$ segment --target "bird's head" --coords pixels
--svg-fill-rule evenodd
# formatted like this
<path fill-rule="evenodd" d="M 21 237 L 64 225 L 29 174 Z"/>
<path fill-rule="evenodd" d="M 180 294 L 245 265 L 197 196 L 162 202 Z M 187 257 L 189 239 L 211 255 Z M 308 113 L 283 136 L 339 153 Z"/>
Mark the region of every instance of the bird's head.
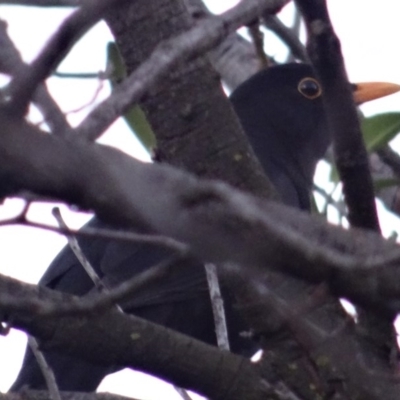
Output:
<path fill-rule="evenodd" d="M 331 137 L 322 100 L 323 96 L 322 89 L 310 65 L 292 63 L 268 68 L 257 73 L 238 87 L 232 94 L 230 98 L 234 108 L 254 150 L 266 173 L 280 194 L 282 199 L 286 204 L 309 210 L 310 204 L 309 198 L 316 164 L 322 158 L 331 142 Z M 379 83 L 353 85 L 355 101 L 359 103 L 386 95 L 394 92 L 394 84 L 390 88 Z"/>

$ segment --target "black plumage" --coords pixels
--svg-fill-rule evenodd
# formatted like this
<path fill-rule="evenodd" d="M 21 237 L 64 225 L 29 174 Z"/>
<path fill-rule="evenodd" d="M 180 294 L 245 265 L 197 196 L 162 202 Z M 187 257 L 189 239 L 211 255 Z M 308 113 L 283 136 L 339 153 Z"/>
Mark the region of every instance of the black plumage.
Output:
<path fill-rule="evenodd" d="M 310 197 L 314 173 L 317 162 L 325 153 L 330 141 L 321 95 L 322 93 L 320 86 L 314 75 L 310 66 L 302 64 L 286 64 L 261 71 L 252 77 L 236 89 L 230 98 L 237 114 L 254 150 L 266 173 L 276 188 L 283 202 L 291 206 L 307 210 L 310 208 Z"/>
<path fill-rule="evenodd" d="M 305 210 L 309 209 L 313 176 L 316 164 L 323 155 L 330 141 L 321 99 L 321 90 L 309 65 L 289 64 L 259 72 L 235 90 L 231 97 L 234 108 L 266 173 L 277 189 L 284 203 Z M 138 293 L 123 306 L 125 311 L 174 329 L 210 344 L 216 344 L 213 319 L 204 269 L 199 267 L 199 261 L 190 260 L 175 269 L 173 273 L 161 282 L 157 281 Z M 152 245 L 125 243 L 98 238 L 81 238 L 79 241 L 83 251 L 101 277 L 111 286 L 115 285 L 151 267 L 168 255 L 169 251 Z M 104 376 L 119 368 L 94 365 L 82 360 L 55 352 L 45 351 L 44 355 L 53 369 L 60 389 L 71 391 L 94 391 Z M 40 285 L 77 295 L 83 295 L 93 289 L 93 284 L 70 249 L 66 246 L 52 263 L 40 281 Z M 233 352 L 249 356 L 257 350 L 257 344 L 239 334 L 247 328 L 235 306 L 233 296 L 223 285 L 223 289 L 231 348 Z M 21 371 L 11 390 L 19 390 L 25 385 L 34 389 L 46 389 L 45 382 L 29 348 Z M 88 225 L 93 228 L 106 226 L 95 217 Z"/>

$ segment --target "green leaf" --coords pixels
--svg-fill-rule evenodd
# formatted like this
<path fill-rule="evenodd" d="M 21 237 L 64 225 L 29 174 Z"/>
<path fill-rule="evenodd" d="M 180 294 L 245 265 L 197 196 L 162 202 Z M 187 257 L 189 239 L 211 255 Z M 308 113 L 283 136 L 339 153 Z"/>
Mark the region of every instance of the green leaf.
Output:
<path fill-rule="evenodd" d="M 340 181 L 339 173 L 335 164 L 333 163 L 329 165 L 331 165 L 331 169 L 329 177 L 329 180 L 334 183 L 339 183 Z"/>
<path fill-rule="evenodd" d="M 107 45 L 107 53 L 106 70 L 110 72 L 110 82 L 113 89 L 117 84 L 121 82 L 125 79 L 127 74 L 124 62 L 116 44 L 113 42 L 109 42 Z"/>
<path fill-rule="evenodd" d="M 395 243 L 397 242 L 397 239 L 399 235 L 398 236 L 398 232 L 394 231 L 392 231 L 390 235 L 389 235 L 387 239 L 392 242 Z"/>
<path fill-rule="evenodd" d="M 134 105 L 129 111 L 125 113 L 123 117 L 130 129 L 151 155 L 156 146 L 156 137 L 149 123 L 145 114 L 139 105 Z M 107 46 L 107 71 L 111 70 L 110 81 L 112 88 L 115 88 L 126 76 L 126 69 L 123 60 L 115 43 L 110 41 Z"/>
<path fill-rule="evenodd" d="M 388 144 L 400 131 L 400 112 L 392 112 L 377 115 L 363 119 L 361 125 L 365 142 L 368 152 L 374 151 Z"/>
<path fill-rule="evenodd" d="M 149 123 L 145 114 L 140 106 L 136 105 L 128 111 L 124 116 L 125 121 L 133 132 L 134 132 L 142 144 L 151 155 L 156 146 L 156 140 L 155 135 Z"/>

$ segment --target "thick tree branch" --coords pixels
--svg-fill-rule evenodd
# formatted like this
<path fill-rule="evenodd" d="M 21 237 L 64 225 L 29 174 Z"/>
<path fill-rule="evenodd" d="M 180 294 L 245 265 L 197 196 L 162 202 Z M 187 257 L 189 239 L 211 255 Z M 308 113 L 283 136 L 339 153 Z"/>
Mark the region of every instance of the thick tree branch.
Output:
<path fill-rule="evenodd" d="M 243 288 L 249 301 L 245 304 L 244 315 L 253 315 L 258 316 L 253 327 L 256 334 L 261 334 L 261 344 L 267 338 L 264 349 L 261 368 L 268 370 L 267 376 L 272 380 L 274 376 L 285 376 L 285 384 L 291 387 L 301 388 L 296 393 L 306 398 L 318 396 L 322 397 L 334 393 L 337 399 L 359 398 L 380 399 L 383 393 L 388 397 L 395 399 L 399 397 L 398 391 L 399 383 L 393 376 L 392 372 L 385 361 L 366 350 L 364 344 L 354 337 L 353 330 L 355 321 L 348 316 L 339 324 L 321 330 L 321 321 L 315 322 L 311 311 L 330 299 L 325 287 L 319 287 L 312 296 L 304 296 L 294 305 L 292 301 L 285 299 L 285 292 L 281 297 L 269 289 L 270 282 L 258 278 L 253 281 L 241 278 L 240 274 L 231 275 L 231 282 L 236 286 Z M 280 324 L 284 325 L 294 336 L 299 344 L 297 351 L 301 354 L 293 358 L 293 349 L 289 350 L 284 346 L 279 346 L 280 338 L 275 331 Z M 309 388 L 305 388 L 298 382 L 304 379 L 303 369 L 310 369 Z M 345 385 L 338 385 L 333 376 L 344 379 Z M 271 332 L 271 325 L 276 327 Z M 373 375 L 377 379 L 370 379 Z M 325 318 L 320 314 L 321 319 Z"/>
<path fill-rule="evenodd" d="M 33 127 L 10 120 L 6 115 L 0 119 L 4 128 L 0 140 L 0 154 L 4 161 L 0 173 L 0 185 L 4 195 L 16 194 L 23 189 L 62 199 L 85 208 L 91 208 L 106 221 L 125 224 L 132 227 L 140 226 L 149 228 L 189 244 L 198 256 L 206 261 L 217 262 L 230 261 L 249 266 L 270 267 L 300 276 L 315 283 L 326 281 L 334 291 L 357 302 L 394 312 L 399 311 L 397 278 L 399 254 L 397 246 L 371 233 L 344 230 L 326 224 L 318 218 L 310 216 L 284 206 L 265 201 L 231 189 L 224 184 L 197 180 L 192 176 L 167 166 L 143 164 L 111 148 L 83 142 L 78 139 L 64 140 L 41 133 Z M 392 264 L 390 271 L 381 267 Z M 99 189 L 103 195 L 99 199 Z M 271 243 L 266 248 L 263 243 Z M 156 195 L 163 192 L 162 198 Z"/>
<path fill-rule="evenodd" d="M 276 12 L 287 3 L 287 0 L 246 0 L 225 13 L 217 17 L 211 17 L 203 20 L 196 26 L 173 39 L 165 41 L 159 45 L 146 62 L 145 62 L 120 85 L 116 89 L 111 96 L 94 109 L 85 120 L 77 129 L 77 133 L 91 140 L 97 139 L 115 120 L 118 116 L 123 114 L 133 103 L 138 102 L 142 98 L 149 88 L 155 85 L 179 63 L 188 60 L 198 57 L 222 42 L 227 35 L 253 19 L 262 12 Z"/>
<path fill-rule="evenodd" d="M 225 84 L 232 90 L 259 70 L 259 64 L 255 50 L 251 43 L 235 32 L 228 35 L 224 41 L 213 49 L 209 53 L 213 66 L 220 75 Z M 202 0 L 184 0 L 187 8 L 195 23 L 212 15 Z"/>
<path fill-rule="evenodd" d="M 213 398 L 226 398 L 240 400 L 244 398 L 258 400 L 264 399 L 268 392 L 268 386 L 259 378 L 257 366 L 246 359 L 218 349 L 168 329 L 133 316 L 129 316 L 114 309 L 86 317 L 81 316 L 72 316 L 61 318 L 36 318 L 33 310 L 23 313 L 13 313 L 13 309 L 2 304 L 0 310 L 2 315 L 6 314 L 15 327 L 26 330 L 43 342 L 43 347 L 78 355 L 82 358 L 102 364 L 117 365 L 129 367 L 153 374 L 161 378 Z M 69 300 L 71 296 L 43 288 L 38 289 L 35 285 L 23 284 L 11 278 L 1 277 L 0 282 L 0 292 L 21 298 L 36 299 L 40 302 L 52 302 L 61 303 Z"/>
<path fill-rule="evenodd" d="M 189 194 L 185 194 L 181 193 L 178 199 L 175 199 L 175 206 L 177 202 L 178 203 L 177 205 L 182 209 L 182 204 L 190 211 L 195 211 L 196 214 L 197 210 L 198 210 L 197 205 L 200 209 L 202 208 L 206 209 L 210 203 L 211 207 L 210 212 L 210 216 L 213 215 L 215 207 L 218 208 L 218 205 L 222 207 L 226 205 L 231 206 L 236 204 L 237 207 L 232 207 L 234 208 L 225 214 L 229 217 L 233 217 L 235 216 L 237 211 L 241 206 L 241 202 L 235 203 L 226 202 L 226 197 L 231 194 L 231 192 L 223 190 L 221 192 L 221 188 L 217 186 L 217 188 L 212 187 L 202 186 L 200 188 L 196 188 L 196 185 L 192 187 L 190 184 L 190 189 L 194 189 Z M 110 212 L 111 211 L 111 216 L 110 221 L 120 221 L 120 216 L 118 215 L 112 215 L 113 213 L 111 210 L 113 207 L 109 208 L 105 207 L 105 205 L 101 203 L 101 199 L 97 198 L 97 200 L 95 200 L 95 189 L 94 187 L 88 188 L 90 193 L 87 196 L 86 192 L 86 186 L 85 188 L 83 182 L 81 182 L 82 186 L 78 185 L 74 188 L 81 191 L 81 193 L 76 197 L 80 200 L 85 199 L 84 202 L 87 201 L 88 206 L 91 206 L 92 202 L 93 201 L 94 201 L 96 205 L 96 209 L 101 213 L 101 211 L 106 218 Z M 108 157 L 104 157 L 104 158 L 100 163 L 98 162 L 94 162 L 93 164 L 93 160 L 89 155 L 89 169 L 86 164 L 85 168 L 88 168 L 88 171 L 85 171 L 87 174 L 86 178 L 82 180 L 84 181 L 89 178 L 90 173 L 91 173 L 93 177 L 98 174 L 103 177 L 104 176 L 109 176 L 107 172 L 103 175 L 104 172 L 102 167 L 111 161 L 115 159 L 114 158 L 107 160 L 105 159 Z M 294 226 L 294 230 L 297 232 L 301 232 L 301 233 L 306 235 L 308 232 L 308 230 L 314 231 L 315 225 L 313 225 L 313 228 L 307 227 L 300 228 L 297 226 L 301 224 L 301 223 L 306 225 L 311 221 L 307 220 L 301 220 L 301 222 L 297 219 L 296 218 L 295 214 L 290 214 L 284 222 L 284 226 L 287 227 Z M 122 178 L 122 182 L 123 188 L 118 186 L 118 183 L 115 187 L 112 184 L 110 188 L 108 184 L 106 188 L 104 188 L 104 181 L 101 185 L 100 182 L 97 182 L 97 189 L 96 187 L 97 192 L 105 190 L 107 192 L 113 192 L 115 188 L 118 188 L 118 190 L 121 190 L 121 193 L 116 193 L 114 199 L 116 204 L 118 198 L 120 197 L 120 194 L 124 192 L 126 195 L 127 186 L 123 186 L 126 184 L 131 184 L 132 181 L 127 182 L 125 179 L 125 174 L 123 173 L 121 174 Z M 257 203 L 258 202 L 254 203 L 251 200 L 250 204 L 250 208 L 253 208 L 255 204 L 257 205 L 253 211 L 254 211 L 254 215 L 261 212 L 262 213 L 266 211 L 266 210 Z M 143 210 L 136 210 L 136 207 L 132 215 L 131 210 L 133 209 L 128 207 L 128 209 L 130 209 L 129 213 L 130 213 L 132 218 L 129 221 L 132 225 L 135 218 L 133 218 L 133 214 L 136 214 L 138 216 L 142 214 Z M 285 264 L 284 260 L 283 262 L 283 257 L 281 258 L 277 255 L 276 254 L 275 258 L 269 259 L 275 264 L 277 260 L 283 264 L 278 266 L 280 267 L 278 268 L 284 268 L 281 266 Z M 113 179 L 117 177 L 115 176 L 120 174 L 119 166 L 122 164 L 116 163 L 116 169 L 117 170 L 113 171 L 116 175 L 110 174 L 113 175 L 111 182 L 115 183 Z M 277 242 L 281 245 L 282 243 L 286 243 L 287 242 L 283 239 L 285 235 L 284 234 L 284 230 L 279 233 L 278 237 L 280 237 L 280 238 Z M 327 232 L 323 231 L 321 232 L 313 232 L 316 234 L 310 238 L 312 238 L 311 242 L 314 238 L 316 243 L 321 243 L 316 238 L 320 233 L 324 234 Z M 329 274 L 328 272 L 328 276 L 330 274 L 336 279 L 336 271 L 332 266 L 332 270 L 328 268 Z M 344 242 L 339 241 L 340 242 L 339 244 L 335 243 L 332 247 L 336 250 L 335 246 L 337 245 L 340 251 L 342 251 L 343 243 Z M 165 128 L 166 133 L 167 132 L 171 132 L 176 133 L 174 127 L 169 126 Z M 60 167 L 58 164 L 54 164 L 55 165 L 57 165 L 53 168 L 59 168 L 64 169 L 64 161 L 66 160 L 60 160 L 60 161 L 62 165 Z M 157 173 L 153 175 L 151 174 L 150 174 L 153 178 L 156 177 L 155 180 L 158 181 L 158 179 L 162 176 Z M 279 207 L 278 210 L 277 217 L 274 221 L 275 225 L 277 222 L 275 221 L 281 222 L 279 216 L 281 216 L 279 213 Z M 311 252 L 307 253 L 307 246 L 300 251 L 306 251 L 306 252 L 312 259 L 313 253 Z M 385 248 L 385 246 L 378 245 L 376 250 L 383 251 Z M 276 242 L 275 237 L 277 236 L 273 236 L 268 238 L 274 243 Z M 256 219 L 254 218 L 255 219 L 249 218 L 251 219 L 246 221 L 250 222 L 249 225 L 255 221 L 258 223 Z M 73 183 L 73 178 L 72 173 L 70 176 L 67 174 L 71 179 L 69 183 Z M 289 233 L 289 239 L 294 240 L 292 244 L 294 243 L 296 238 L 293 238 Z M 197 172 L 199 171 L 199 170 L 196 166 L 191 169 Z M 198 249 L 199 253 L 203 254 L 204 248 L 200 249 Z M 278 246 L 273 247 L 273 251 L 277 251 L 278 253 Z M 251 217 L 252 213 L 252 212 L 250 214 L 246 214 L 246 218 L 244 218 L 245 221 L 247 217 Z M 187 156 L 187 160 L 193 161 L 192 160 L 189 153 L 189 155 Z M 147 225 L 148 221 L 145 221 L 146 218 L 144 218 L 143 225 Z M 317 277 L 316 280 L 319 281 L 320 274 L 317 273 Z M 187 204 L 187 197 L 191 198 L 190 199 L 189 204 Z M 270 213 L 276 211 L 272 208 L 273 209 L 269 209 Z M 126 197 L 122 196 L 123 203 L 126 199 Z M 187 111 L 185 114 L 185 118 L 188 119 L 187 115 L 188 115 Z M 193 113 L 189 113 L 189 117 L 193 118 L 192 117 Z M 332 240 L 332 236 L 331 238 L 329 233 L 326 235 L 330 237 L 329 240 Z M 231 218 L 227 220 L 230 221 L 235 221 L 235 220 Z M 187 216 L 187 213 L 183 216 L 184 220 Z M 6 183 L 10 183 L 7 179 L 9 178 L 7 176 Z M 293 221 L 292 222 L 288 221 L 293 217 Z M 223 257 L 225 256 L 221 255 L 220 253 L 218 257 Z M 229 230 L 230 226 L 224 228 Z M 193 65 L 193 64 L 189 65 L 192 69 Z M 184 161 L 181 165 L 186 165 Z M 134 187 L 139 189 L 140 191 L 141 187 Z M 194 203 L 194 207 L 186 207 L 193 205 Z M 161 189 L 160 188 L 157 192 L 158 194 Z M 155 195 L 155 192 L 152 192 L 152 195 Z M 335 337 L 335 343 L 338 344 Z M 208 144 L 211 148 L 210 144 L 212 144 L 213 143 L 208 143 Z M 126 206 L 122 203 L 122 207 Z M 197 215 L 201 216 L 201 212 Z M 368 240 L 364 242 L 368 244 Z M 372 254 L 374 251 L 370 249 Z M 372 396 L 376 396 L 376 393 L 372 395 Z M 266 253 L 263 256 L 267 257 Z M 80 154 L 86 156 L 86 152 L 85 154 Z M 132 202 L 130 202 L 131 207 L 132 206 Z M 202 215 L 209 215 L 206 213 Z M 123 219 L 122 215 L 121 217 L 121 221 Z M 221 230 L 225 233 L 227 231 Z M 108 182 L 110 181 L 106 179 L 107 183 Z M 282 213 L 283 214 L 283 210 L 280 210 Z M 262 217 L 263 223 L 265 222 Z M 156 92 L 156 95 L 160 94 Z M 169 193 L 168 189 L 166 193 Z M 224 247 L 224 253 L 226 249 Z M 249 265 L 250 268 L 253 265 Z M 278 352 L 281 349 L 277 349 Z M 244 226 L 247 227 L 246 223 Z M 239 252 L 242 251 L 240 248 Z M 204 139 L 204 136 L 201 137 Z M 58 196 L 58 193 L 55 195 Z M 343 264 L 340 265 L 343 267 Z M 293 336 L 296 338 L 296 335 Z M 69 143 L 67 147 L 70 145 Z M 176 148 L 175 146 L 175 150 L 176 152 Z M 184 235 L 187 233 L 183 233 Z M 348 253 L 350 254 L 350 250 Z M 260 264 L 261 266 L 261 262 L 260 260 Z M 53 164 L 52 162 L 51 165 L 53 165 Z M 211 175 L 208 176 L 212 176 L 212 173 Z M 289 230 L 292 229 L 291 227 Z M 113 162 L 110 163 L 113 164 Z M 149 180 L 152 181 L 152 179 Z M 149 192 L 146 193 L 149 194 Z M 237 197 L 236 200 L 238 200 Z M 118 205 L 121 206 L 121 204 Z M 246 245 L 246 243 L 243 244 Z M 296 251 L 295 254 L 297 254 Z M 303 258 L 306 259 L 306 257 Z M 191 103 L 190 106 L 192 105 Z M 96 160 L 99 161 L 101 160 Z M 223 175 L 225 174 L 220 174 Z M 213 190 L 216 189 L 218 190 Z M 137 213 L 135 212 L 138 211 Z M 231 239 L 230 237 L 229 240 Z M 281 249 L 283 248 L 282 246 Z M 301 260 L 299 263 L 300 264 Z M 334 313 L 329 313 L 332 314 Z M 285 365 L 285 360 L 284 363 Z M 286 383 L 286 378 L 285 381 Z"/>
<path fill-rule="evenodd" d="M 324 92 L 323 98 L 332 135 L 335 161 L 343 186 L 343 191 L 348 209 L 348 218 L 351 225 L 380 232 L 379 222 L 375 202 L 373 183 L 369 167 L 369 158 L 364 144 L 358 117 L 352 94 L 352 89 L 347 77 L 339 40 L 335 34 L 327 9 L 326 0 L 295 0 L 304 18 L 308 34 L 307 48 L 311 60 L 315 68 Z M 397 351 L 397 345 L 392 319 L 388 319 L 370 310 L 359 309 L 360 331 L 378 352 L 385 353 L 389 356 Z"/>
<path fill-rule="evenodd" d="M 274 192 L 252 150 L 234 112 L 221 88 L 219 80 L 208 61 L 208 57 L 202 56 L 191 62 L 181 63 L 153 88 L 148 93 L 140 103 L 157 138 L 157 147 L 155 153 L 155 159 L 193 172 L 198 175 L 224 180 L 237 187 L 268 197 L 274 196 Z M 136 71 L 143 61 L 148 59 L 161 40 L 172 39 L 191 28 L 192 22 L 183 4 L 179 1 L 172 3 L 168 0 L 154 0 L 150 3 L 141 3 L 141 7 L 127 6 L 117 10 L 107 17 L 107 21 L 119 47 L 129 72 Z M 161 9 L 171 17 L 166 19 L 163 13 L 155 12 Z M 154 35 L 155 30 L 159 35 Z"/>
<path fill-rule="evenodd" d="M 80 0 L 0 0 L 0 4 L 9 5 L 18 5 L 38 7 L 73 7 L 80 6 L 83 2 Z"/>
<path fill-rule="evenodd" d="M 110 393 L 96 393 L 74 392 L 60 392 L 62 400 L 138 400 L 131 397 L 126 397 Z M 50 396 L 48 391 L 26 390 L 26 391 L 6 393 L 0 393 L 0 400 L 52 400 Z M 161 397 L 160 400 L 164 400 Z"/>
<path fill-rule="evenodd" d="M 352 96 L 351 84 L 348 82 L 340 47 L 340 43 L 334 32 L 329 16 L 325 0 L 295 0 L 304 18 L 307 27 L 308 37 L 307 49 L 324 91 L 324 101 L 327 111 L 328 119 L 332 132 L 336 165 L 343 183 L 343 190 L 349 210 L 349 220 L 352 226 L 365 228 L 380 231 L 376 209 L 372 179 L 370 174 L 368 156 L 363 141 L 358 117 Z"/>

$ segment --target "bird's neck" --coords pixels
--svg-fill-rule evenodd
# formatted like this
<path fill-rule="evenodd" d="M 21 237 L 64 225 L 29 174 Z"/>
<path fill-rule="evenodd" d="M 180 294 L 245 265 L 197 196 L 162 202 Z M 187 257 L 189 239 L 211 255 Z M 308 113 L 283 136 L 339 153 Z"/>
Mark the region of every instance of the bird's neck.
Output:
<path fill-rule="evenodd" d="M 277 190 L 283 202 L 288 205 L 307 210 L 310 208 L 310 198 L 315 170 L 318 159 L 312 156 L 311 150 L 303 149 L 300 151 L 295 151 L 290 143 L 285 143 L 279 138 L 270 136 L 268 141 L 263 140 L 262 136 L 253 135 L 250 139 L 253 148 L 265 172 Z"/>

